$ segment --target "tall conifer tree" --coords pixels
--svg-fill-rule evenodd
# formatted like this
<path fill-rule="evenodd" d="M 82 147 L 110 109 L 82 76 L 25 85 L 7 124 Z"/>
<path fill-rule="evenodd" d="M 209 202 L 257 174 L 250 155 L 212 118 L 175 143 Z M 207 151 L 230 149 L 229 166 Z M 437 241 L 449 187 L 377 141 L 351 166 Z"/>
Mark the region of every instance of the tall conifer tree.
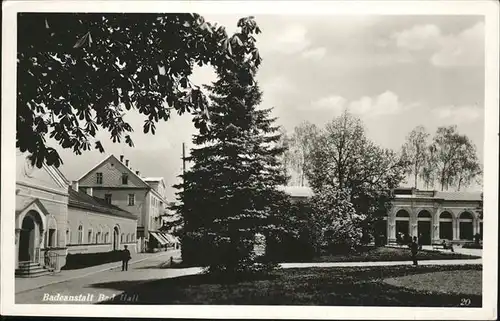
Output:
<path fill-rule="evenodd" d="M 286 198 L 284 194 L 276 189 L 277 185 L 285 184 L 286 178 L 277 156 L 283 152 L 278 143 L 280 139 L 279 128 L 273 124 L 275 119 L 270 117 L 271 109 L 258 109 L 262 95 L 257 83 L 251 81 L 258 68 L 258 64 L 245 64 L 250 55 L 259 54 L 249 46 L 238 46 L 238 42 L 234 42 L 232 57 L 223 67 L 216 69 L 218 80 L 208 87 L 210 101 L 209 105 L 211 126 L 209 131 L 202 131 L 193 137 L 193 143 L 198 146 L 193 148 L 187 160 L 193 165 L 183 176 L 183 184 L 176 186 L 183 190 L 178 193 L 181 204 L 175 208 L 182 215 L 184 227 L 183 246 L 183 261 L 207 266 L 211 272 L 236 273 L 267 269 L 275 265 L 271 262 L 262 263 L 254 254 L 255 234 L 271 235 L 281 228 L 279 221 L 279 206 Z M 255 41 L 249 32 L 242 32 L 237 36 L 244 42 L 251 43 Z M 244 28 L 249 25 L 240 21 L 239 26 Z"/>

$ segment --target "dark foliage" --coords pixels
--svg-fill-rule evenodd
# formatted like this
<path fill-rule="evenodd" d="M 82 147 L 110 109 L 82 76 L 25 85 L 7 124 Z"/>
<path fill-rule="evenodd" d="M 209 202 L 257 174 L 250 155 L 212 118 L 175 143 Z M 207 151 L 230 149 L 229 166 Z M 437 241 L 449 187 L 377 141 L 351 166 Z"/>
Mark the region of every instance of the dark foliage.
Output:
<path fill-rule="evenodd" d="M 280 229 L 279 205 L 285 197 L 284 193 L 277 190 L 275 186 L 284 184 L 285 180 L 278 158 L 282 150 L 277 144 L 280 138 L 277 127 L 273 126 L 274 119 L 270 117 L 270 109 L 258 109 L 261 99 L 261 92 L 257 84 L 251 81 L 250 75 L 256 74 L 258 64 L 245 65 L 254 50 L 255 40 L 252 35 L 259 32 L 255 24 L 242 22 L 238 25 L 242 31 L 238 36 L 243 45 L 232 49 L 232 57 L 216 69 L 218 80 L 206 88 L 210 91 L 211 131 L 200 131 L 192 140 L 198 146 L 192 149 L 188 160 L 194 165 L 182 176 L 183 184 L 177 185 L 180 205 L 173 207 L 182 216 L 183 236 L 182 256 L 186 263 L 192 264 L 196 263 L 206 267 L 214 274 L 221 273 L 226 275 L 268 270 L 274 266 L 270 261 L 261 262 L 253 252 L 256 234 L 269 235 Z"/>
<path fill-rule="evenodd" d="M 17 125 L 16 146 L 23 152 L 28 151 L 35 166 L 40 167 L 44 164 L 59 166 L 62 162 L 57 151 L 46 143 L 49 137 L 63 148 L 71 148 L 76 155 L 94 148 L 104 152 L 102 142 L 93 140 L 100 129 L 108 131 L 113 142 L 124 142 L 133 147 L 131 133 L 134 129 L 122 118 L 127 111 L 134 109 L 145 117 L 143 133 L 155 133 L 155 124 L 160 121 L 167 121 L 172 112 L 194 114 L 193 123 L 204 132 L 209 124 L 209 114 L 206 100 L 199 87 L 189 80 L 195 65 L 210 65 L 219 67 L 231 60 L 232 51 L 247 44 L 239 38 L 247 37 L 249 28 L 260 31 L 251 18 L 240 19 L 241 33 L 228 36 L 224 28 L 207 23 L 199 14 L 85 13 L 20 13 L 18 17 L 17 94 Z M 250 70 L 249 66 L 259 65 L 261 59 L 256 48 L 252 46 L 245 61 L 239 61 L 241 70 Z M 246 73 L 247 80 L 251 82 L 254 75 Z"/>

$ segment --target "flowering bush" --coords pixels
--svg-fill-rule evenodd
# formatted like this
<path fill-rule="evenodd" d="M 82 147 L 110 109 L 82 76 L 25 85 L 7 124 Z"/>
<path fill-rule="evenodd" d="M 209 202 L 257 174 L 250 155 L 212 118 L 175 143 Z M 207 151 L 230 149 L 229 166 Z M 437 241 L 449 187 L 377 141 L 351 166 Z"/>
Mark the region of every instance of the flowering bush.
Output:
<path fill-rule="evenodd" d="M 363 235 L 361 223 L 366 217 L 355 212 L 353 204 L 349 201 L 346 193 L 338 190 L 330 186 L 325 186 L 313 196 L 311 204 L 312 204 L 313 210 L 311 215 L 313 226 L 318 242 L 317 246 L 323 248 L 327 247 L 331 251 L 336 252 L 353 250 L 356 246 L 361 244 L 361 240 Z"/>

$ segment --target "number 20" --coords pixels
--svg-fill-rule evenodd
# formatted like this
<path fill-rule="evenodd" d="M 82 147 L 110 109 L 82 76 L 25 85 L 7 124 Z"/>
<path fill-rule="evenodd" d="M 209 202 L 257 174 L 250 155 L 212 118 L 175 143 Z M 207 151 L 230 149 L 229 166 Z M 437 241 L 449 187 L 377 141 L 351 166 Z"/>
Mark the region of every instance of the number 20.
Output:
<path fill-rule="evenodd" d="M 462 298 L 460 302 L 460 306 L 469 306 L 471 302 L 471 300 L 467 298 Z"/>

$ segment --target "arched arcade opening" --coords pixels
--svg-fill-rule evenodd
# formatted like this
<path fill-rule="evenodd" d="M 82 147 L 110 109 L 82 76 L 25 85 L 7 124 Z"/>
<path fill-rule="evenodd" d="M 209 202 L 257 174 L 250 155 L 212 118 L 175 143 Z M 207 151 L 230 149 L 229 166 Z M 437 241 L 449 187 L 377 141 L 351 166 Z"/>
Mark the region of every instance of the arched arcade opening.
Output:
<path fill-rule="evenodd" d="M 419 240 L 419 244 L 420 243 L 424 245 L 430 245 L 431 243 L 431 236 L 432 220 L 432 216 L 430 212 L 426 210 L 423 210 L 418 213 L 417 220 L 417 231 Z"/>
<path fill-rule="evenodd" d="M 446 211 L 440 214 L 439 219 L 439 237 L 440 239 L 453 240 L 453 218 L 452 214 Z"/>

